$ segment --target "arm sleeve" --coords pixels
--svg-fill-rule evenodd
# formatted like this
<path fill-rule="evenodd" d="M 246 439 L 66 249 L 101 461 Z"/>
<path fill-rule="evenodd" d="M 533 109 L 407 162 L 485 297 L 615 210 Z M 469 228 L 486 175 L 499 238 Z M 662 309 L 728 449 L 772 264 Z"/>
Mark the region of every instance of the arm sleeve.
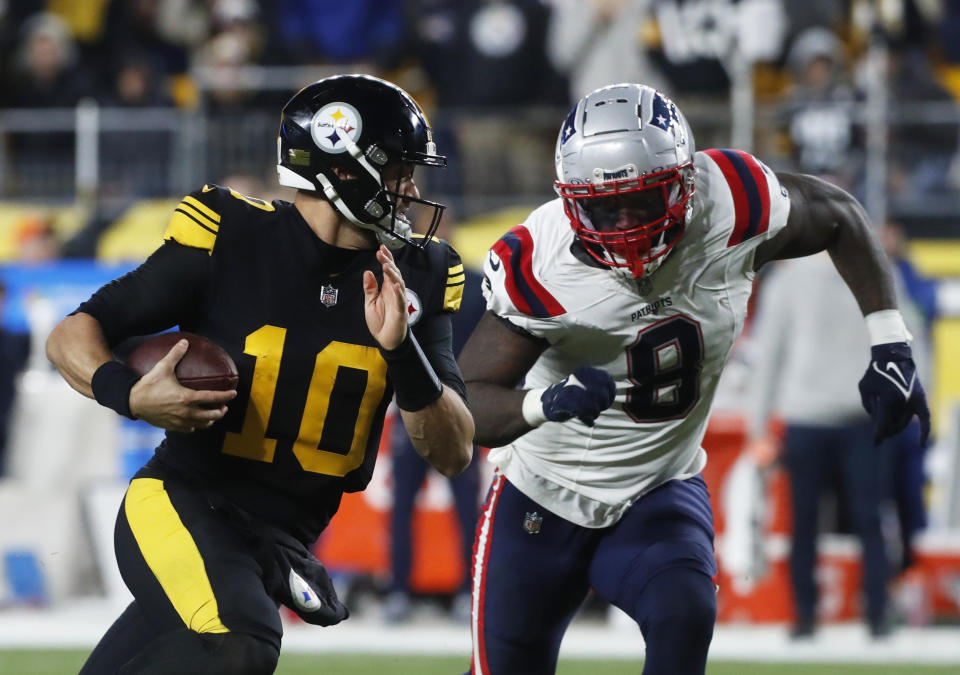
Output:
<path fill-rule="evenodd" d="M 458 393 L 466 401 L 466 391 L 464 382 L 453 352 L 453 336 L 451 318 L 450 313 L 438 313 L 425 317 L 414 329 L 414 333 L 420 346 L 441 382 L 445 384 Z"/>
<path fill-rule="evenodd" d="M 75 310 L 92 315 L 101 325 L 108 343 L 112 347 L 130 336 L 151 334 L 185 323 L 195 314 L 202 303 L 211 260 L 207 250 L 184 246 L 169 239 L 135 270 L 103 286 Z"/>

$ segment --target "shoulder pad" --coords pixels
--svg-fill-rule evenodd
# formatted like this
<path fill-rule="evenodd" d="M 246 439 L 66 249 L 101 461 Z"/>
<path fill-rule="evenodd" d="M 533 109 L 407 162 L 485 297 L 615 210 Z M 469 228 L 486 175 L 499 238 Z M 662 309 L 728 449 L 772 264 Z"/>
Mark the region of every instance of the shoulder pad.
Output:
<path fill-rule="evenodd" d="M 175 209 L 164 234 L 164 239 L 175 241 L 183 245 L 206 250 L 212 254 L 224 214 L 232 208 L 248 209 L 253 208 L 268 212 L 276 210 L 273 205 L 258 199 L 245 196 L 230 188 L 212 184 L 205 184 L 202 189 L 195 191 L 184 197 Z"/>
<path fill-rule="evenodd" d="M 493 279 L 502 279 L 502 284 L 511 303 L 524 315 L 539 318 L 548 318 L 563 315 L 567 311 L 563 306 L 538 279 L 533 269 L 534 249 L 534 241 L 530 231 L 525 225 L 517 225 L 501 237 L 490 249 L 496 260 L 488 256 L 485 269 L 487 277 Z"/>
<path fill-rule="evenodd" d="M 751 154 L 736 149 L 712 149 L 703 151 L 716 165 L 722 174 L 732 197 L 735 215 L 733 229 L 726 243 L 727 248 L 738 245 L 756 236 L 765 234 L 770 226 L 771 214 L 771 192 L 775 187 L 779 194 L 779 183 L 771 171 Z"/>
<path fill-rule="evenodd" d="M 432 237 L 423 250 L 427 257 L 432 269 L 444 270 L 443 277 L 445 279 L 443 299 L 439 310 L 447 312 L 457 312 L 461 304 L 465 282 L 465 271 L 460 255 L 449 243 L 436 237 Z M 414 234 L 412 238 L 422 238 L 424 235 Z"/>

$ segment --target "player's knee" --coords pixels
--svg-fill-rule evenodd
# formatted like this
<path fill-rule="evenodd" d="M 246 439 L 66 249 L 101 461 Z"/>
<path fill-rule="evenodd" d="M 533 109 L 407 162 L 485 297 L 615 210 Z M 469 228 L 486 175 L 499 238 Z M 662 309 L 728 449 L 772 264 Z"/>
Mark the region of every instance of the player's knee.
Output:
<path fill-rule="evenodd" d="M 640 612 L 640 623 L 645 633 L 654 633 L 669 641 L 673 637 L 689 644 L 695 641 L 710 644 L 717 612 L 715 587 L 709 576 L 696 570 L 684 568 L 675 568 L 660 573 L 650 581 L 642 596 L 645 605 Z"/>
<path fill-rule="evenodd" d="M 215 650 L 217 666 L 216 672 L 233 675 L 271 675 L 275 671 L 279 655 L 279 651 L 273 644 L 249 634 L 239 633 L 218 634 L 215 639 L 217 644 Z"/>

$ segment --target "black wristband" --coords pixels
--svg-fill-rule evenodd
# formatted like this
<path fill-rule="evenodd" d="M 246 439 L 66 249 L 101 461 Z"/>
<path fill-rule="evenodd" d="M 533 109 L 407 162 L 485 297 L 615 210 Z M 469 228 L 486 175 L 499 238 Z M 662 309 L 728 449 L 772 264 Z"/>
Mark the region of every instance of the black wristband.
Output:
<path fill-rule="evenodd" d="M 102 405 L 111 409 L 122 415 L 131 419 L 137 419 L 130 410 L 129 399 L 130 391 L 140 377 L 120 361 L 112 360 L 104 363 L 95 372 L 91 381 L 91 388 L 96 401 Z"/>
<path fill-rule="evenodd" d="M 393 350 L 379 349 L 387 365 L 389 375 L 394 388 L 398 407 L 402 410 L 410 412 L 419 411 L 442 396 L 442 384 L 412 333 L 408 328 L 407 334 L 403 341 Z"/>

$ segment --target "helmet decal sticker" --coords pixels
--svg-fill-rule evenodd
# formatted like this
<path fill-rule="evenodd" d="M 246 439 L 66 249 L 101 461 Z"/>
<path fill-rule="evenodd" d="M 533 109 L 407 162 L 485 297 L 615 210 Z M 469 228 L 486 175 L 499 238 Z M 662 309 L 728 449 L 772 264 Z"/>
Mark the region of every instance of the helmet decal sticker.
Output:
<path fill-rule="evenodd" d="M 656 92 L 653 98 L 651 124 L 668 132 L 674 125 L 680 127 L 675 104 L 671 101 L 669 101 L 658 92 Z"/>
<path fill-rule="evenodd" d="M 560 137 L 560 144 L 563 145 L 573 136 L 576 131 L 575 124 L 575 120 L 576 114 L 579 104 L 576 104 L 568 115 L 561 130 Z"/>
<path fill-rule="evenodd" d="M 356 108 L 349 104 L 342 102 L 334 102 L 322 108 L 314 114 L 310 127 L 312 137 L 317 146 L 328 153 L 335 154 L 346 152 L 347 148 L 341 137 L 341 133 L 345 134 L 351 140 L 356 141 L 360 135 L 362 128 L 362 120 Z"/>

